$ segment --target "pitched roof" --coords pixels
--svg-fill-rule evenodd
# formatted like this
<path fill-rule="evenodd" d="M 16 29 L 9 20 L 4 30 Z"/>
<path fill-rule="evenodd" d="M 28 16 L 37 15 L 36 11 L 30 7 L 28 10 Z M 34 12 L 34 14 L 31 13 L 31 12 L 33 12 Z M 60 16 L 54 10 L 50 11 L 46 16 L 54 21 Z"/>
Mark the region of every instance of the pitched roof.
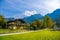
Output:
<path fill-rule="evenodd" d="M 23 23 L 24 23 L 26 22 L 21 19 L 16 19 L 14 20 L 8 21 L 7 23 L 13 22 L 20 21 Z"/>

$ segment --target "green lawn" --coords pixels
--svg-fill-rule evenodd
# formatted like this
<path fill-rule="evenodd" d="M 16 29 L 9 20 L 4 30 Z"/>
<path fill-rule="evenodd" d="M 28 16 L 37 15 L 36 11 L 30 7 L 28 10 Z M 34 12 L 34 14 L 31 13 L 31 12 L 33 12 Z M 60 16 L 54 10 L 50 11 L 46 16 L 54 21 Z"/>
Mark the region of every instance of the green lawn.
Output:
<path fill-rule="evenodd" d="M 60 40 L 60 31 L 56 31 L 44 30 L 40 30 L 42 31 L 38 31 L 29 33 L 21 34 L 17 34 L 6 36 L 0 36 L 0 40 Z"/>

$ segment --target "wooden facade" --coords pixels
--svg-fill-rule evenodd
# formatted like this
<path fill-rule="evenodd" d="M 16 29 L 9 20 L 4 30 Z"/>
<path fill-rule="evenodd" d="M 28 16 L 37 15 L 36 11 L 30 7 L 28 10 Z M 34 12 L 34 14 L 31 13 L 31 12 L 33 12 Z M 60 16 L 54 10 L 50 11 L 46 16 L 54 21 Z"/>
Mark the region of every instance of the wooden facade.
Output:
<path fill-rule="evenodd" d="M 8 21 L 7 24 L 7 28 L 14 29 L 21 28 L 19 27 L 24 27 L 25 23 L 22 19 L 15 19 L 17 20 Z"/>

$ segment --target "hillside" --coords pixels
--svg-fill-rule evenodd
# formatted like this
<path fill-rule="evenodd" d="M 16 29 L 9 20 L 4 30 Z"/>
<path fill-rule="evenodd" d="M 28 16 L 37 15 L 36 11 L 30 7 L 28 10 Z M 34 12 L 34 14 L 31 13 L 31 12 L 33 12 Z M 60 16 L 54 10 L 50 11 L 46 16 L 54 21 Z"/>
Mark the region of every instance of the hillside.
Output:
<path fill-rule="evenodd" d="M 59 25 L 60 28 L 60 9 L 56 9 L 56 10 L 51 13 L 52 14 L 46 14 L 51 17 L 53 21 L 55 21 L 57 25 Z"/>
<path fill-rule="evenodd" d="M 15 20 L 14 18 L 4 18 L 8 21 Z"/>
<path fill-rule="evenodd" d="M 42 21 L 43 17 L 43 16 L 39 14 L 34 14 L 36 15 L 27 16 L 29 17 L 24 17 L 23 20 L 28 23 L 32 23 L 34 21 L 38 19 L 41 19 Z"/>
<path fill-rule="evenodd" d="M 50 16 L 53 20 L 54 19 L 60 18 L 60 9 L 56 9 L 56 10 L 49 14 L 46 15 Z"/>

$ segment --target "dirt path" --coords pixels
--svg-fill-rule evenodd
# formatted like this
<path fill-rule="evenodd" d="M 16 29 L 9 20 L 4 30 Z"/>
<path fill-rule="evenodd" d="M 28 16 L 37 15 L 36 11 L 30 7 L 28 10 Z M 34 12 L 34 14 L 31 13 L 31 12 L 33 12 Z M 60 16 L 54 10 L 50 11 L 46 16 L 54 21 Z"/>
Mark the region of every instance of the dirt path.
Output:
<path fill-rule="evenodd" d="M 29 32 L 24 32 L 14 33 L 4 34 L 0 34 L 0 36 L 4 36 L 11 35 L 18 34 L 22 34 L 32 32 L 36 32 L 34 31 L 27 31 Z"/>

